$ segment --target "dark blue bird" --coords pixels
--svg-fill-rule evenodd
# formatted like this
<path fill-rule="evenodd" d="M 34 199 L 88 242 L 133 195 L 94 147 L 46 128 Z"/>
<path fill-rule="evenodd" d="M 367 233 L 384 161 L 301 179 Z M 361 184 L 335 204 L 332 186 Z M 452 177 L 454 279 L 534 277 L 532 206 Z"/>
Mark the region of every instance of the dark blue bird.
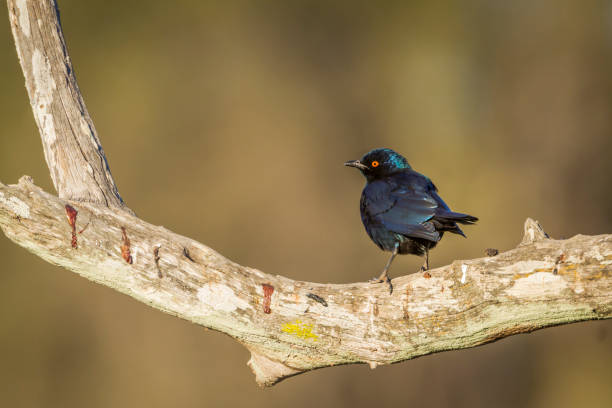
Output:
<path fill-rule="evenodd" d="M 393 289 L 387 273 L 395 256 L 399 254 L 414 254 L 426 257 L 422 270 L 427 270 L 429 266 L 429 250 L 436 246 L 446 231 L 465 236 L 457 224 L 472 224 L 478 220 L 476 217 L 451 211 L 439 195 L 435 186 L 429 178 L 413 170 L 405 158 L 391 149 L 382 148 L 370 151 L 359 160 L 347 161 L 344 165 L 358 168 L 367 180 L 361 196 L 360 207 L 362 221 L 370 238 L 383 250 L 393 252 L 380 276 L 372 282 L 388 282 L 391 293 Z"/>

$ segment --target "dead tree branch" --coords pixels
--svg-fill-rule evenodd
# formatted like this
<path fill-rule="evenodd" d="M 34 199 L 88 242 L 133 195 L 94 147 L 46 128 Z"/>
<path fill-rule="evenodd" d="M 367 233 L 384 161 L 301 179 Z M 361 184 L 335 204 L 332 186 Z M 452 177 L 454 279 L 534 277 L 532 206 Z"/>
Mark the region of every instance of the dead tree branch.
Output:
<path fill-rule="evenodd" d="M 388 364 L 435 352 L 471 347 L 515 334 L 559 324 L 612 317 L 612 235 L 578 236 L 565 240 L 546 239 L 536 222 L 527 220 L 525 238 L 519 248 L 491 257 L 462 261 L 427 272 L 396 278 L 393 283 L 396 290 L 390 295 L 385 287 L 363 283 L 336 285 L 295 281 L 238 265 L 198 242 L 145 222 L 126 212 L 96 204 L 67 202 L 42 191 L 27 178 L 23 178 L 17 186 L 0 185 L 0 225 L 7 237 L 46 260 L 133 297 L 155 308 L 230 335 L 246 346 L 252 353 L 250 364 L 260 384 L 270 385 L 288 376 L 316 368 L 349 363 Z M 87 229 L 73 239 L 73 233 L 86 225 Z"/>
<path fill-rule="evenodd" d="M 250 365 L 260 385 L 271 385 L 287 377 L 317 368 L 350 363 L 389 364 L 440 351 L 461 349 L 487 343 L 501 338 L 554 325 L 612 317 L 612 235 L 576 236 L 567 240 L 550 240 L 536 222 L 527 219 L 523 241 L 517 248 L 491 257 L 459 261 L 438 269 L 394 279 L 395 292 L 391 296 L 385 287 L 361 283 L 338 285 L 294 281 L 235 264 L 204 245 L 143 221 L 125 209 L 108 169 L 106 159 L 78 89 L 62 35 L 55 1 L 7 0 L 11 24 L 34 114 L 41 134 L 45 155 L 59 198 L 41 190 L 26 176 L 16 185 L 0 185 L 0 226 L 8 238 L 46 260 L 131 296 L 155 308 L 234 337 L 251 351 Z"/>
<path fill-rule="evenodd" d="M 46 161 L 50 171 L 51 178 L 60 198 L 78 201 L 85 201 L 103 204 L 112 207 L 123 207 L 124 205 L 110 171 L 106 157 L 91 118 L 88 112 L 79 89 L 63 35 L 56 1 L 49 0 L 8 0 L 9 18 L 32 109 L 41 137 Z"/>

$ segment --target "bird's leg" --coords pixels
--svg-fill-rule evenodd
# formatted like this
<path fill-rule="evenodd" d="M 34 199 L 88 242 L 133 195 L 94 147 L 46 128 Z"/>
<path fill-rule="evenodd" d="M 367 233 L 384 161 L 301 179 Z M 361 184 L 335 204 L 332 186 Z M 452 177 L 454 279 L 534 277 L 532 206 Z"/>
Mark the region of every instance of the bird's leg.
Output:
<path fill-rule="evenodd" d="M 393 287 L 391 283 L 391 281 L 388 275 L 388 271 L 390 267 L 393 260 L 398 253 L 399 251 L 399 244 L 398 242 L 395 246 L 390 258 L 389 259 L 385 267 L 379 277 L 371 280 L 370 282 L 373 283 L 380 283 L 385 282 L 389 285 L 390 293 L 392 293 L 393 289 Z"/>
<path fill-rule="evenodd" d="M 398 245 L 396 245 L 387 263 L 379 277 L 374 280 L 379 283 L 388 280 L 388 271 L 391 265 L 393 260 L 398 253 Z"/>
<path fill-rule="evenodd" d="M 429 268 L 429 250 L 427 247 L 425 250 L 425 260 L 423 266 L 421 266 L 421 271 L 427 271 Z"/>

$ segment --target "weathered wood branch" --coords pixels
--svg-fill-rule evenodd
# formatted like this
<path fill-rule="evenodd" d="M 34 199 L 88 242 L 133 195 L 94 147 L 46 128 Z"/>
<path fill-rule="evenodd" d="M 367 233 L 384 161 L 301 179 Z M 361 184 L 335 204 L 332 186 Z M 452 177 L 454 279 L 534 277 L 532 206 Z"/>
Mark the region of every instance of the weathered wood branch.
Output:
<path fill-rule="evenodd" d="M 59 13 L 56 2 L 51 0 L 7 0 L 9 13 L 9 18 L 32 109 L 41 136 L 45 156 L 53 183 L 60 197 L 66 199 L 99 203 L 114 207 L 123 207 L 124 205 L 109 169 L 106 157 L 91 118 L 87 110 L 76 80 L 61 28 Z"/>
<path fill-rule="evenodd" d="M 363 283 L 326 285 L 292 280 L 235 264 L 202 244 L 145 222 L 124 211 L 95 204 L 68 202 L 46 193 L 24 177 L 17 186 L 0 185 L 0 225 L 7 237 L 46 260 L 131 296 L 151 306 L 201 325 L 229 334 L 247 347 L 253 355 L 249 363 L 260 385 L 270 385 L 286 377 L 317 368 L 348 363 L 389 364 L 440 351 L 472 347 L 515 334 L 559 324 L 612 317 L 612 235 L 576 236 L 567 240 L 546 239 L 537 223 L 527 220 L 524 240 L 519 247 L 496 256 L 455 262 L 442 268 L 394 279 L 394 293 L 389 295 L 386 286 Z"/>
<path fill-rule="evenodd" d="M 329 285 L 296 281 L 235 264 L 204 245 L 142 221 L 125 208 L 110 173 L 105 156 L 80 94 L 63 38 L 55 0 L 8 0 L 9 16 L 34 115 L 41 134 L 45 155 L 59 198 L 37 188 L 28 177 L 15 186 L 0 185 L 0 226 L 8 238 L 44 259 L 131 296 L 151 306 L 234 337 L 251 351 L 250 365 L 260 385 L 271 385 L 289 376 L 317 368 L 348 363 L 388 364 L 440 351 L 471 347 L 508 336 L 558 324 L 612 317 L 612 235 L 581 236 L 559 241 L 549 239 L 535 221 L 527 220 L 522 245 L 498 256 L 462 261 L 427 272 L 394 279 L 394 292 L 390 296 L 385 286 L 364 283 Z"/>

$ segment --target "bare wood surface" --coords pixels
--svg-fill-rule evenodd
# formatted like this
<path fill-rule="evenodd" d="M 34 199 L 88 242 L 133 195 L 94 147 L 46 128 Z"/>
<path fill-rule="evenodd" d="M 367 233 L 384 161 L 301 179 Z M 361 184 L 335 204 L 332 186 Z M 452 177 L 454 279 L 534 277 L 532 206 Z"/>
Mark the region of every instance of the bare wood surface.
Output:
<path fill-rule="evenodd" d="M 295 281 L 235 264 L 208 247 L 158 226 L 151 225 L 124 211 L 94 204 L 68 202 L 42 191 L 27 178 L 23 178 L 17 186 L 0 185 L 0 225 L 7 237 L 44 259 L 119 291 L 160 310 L 228 334 L 246 346 L 253 353 L 249 363 L 260 385 L 271 385 L 286 377 L 317 368 L 348 363 L 389 364 L 436 352 L 472 347 L 512 335 L 559 324 L 612 317 L 612 235 L 578 236 L 565 240 L 547 239 L 539 224 L 531 220 L 526 221 L 524 241 L 517 248 L 492 257 L 456 261 L 442 268 L 393 279 L 394 291 L 390 296 L 385 285 L 358 283 L 339 285 Z"/>
<path fill-rule="evenodd" d="M 72 65 L 63 36 L 56 2 L 49 0 L 8 0 L 9 18 L 17 52 L 24 76 L 30 102 L 41 137 L 45 156 L 53 183 L 60 197 L 66 199 L 99 203 L 114 207 L 124 206 L 110 171 L 105 154 L 77 84 Z"/>

